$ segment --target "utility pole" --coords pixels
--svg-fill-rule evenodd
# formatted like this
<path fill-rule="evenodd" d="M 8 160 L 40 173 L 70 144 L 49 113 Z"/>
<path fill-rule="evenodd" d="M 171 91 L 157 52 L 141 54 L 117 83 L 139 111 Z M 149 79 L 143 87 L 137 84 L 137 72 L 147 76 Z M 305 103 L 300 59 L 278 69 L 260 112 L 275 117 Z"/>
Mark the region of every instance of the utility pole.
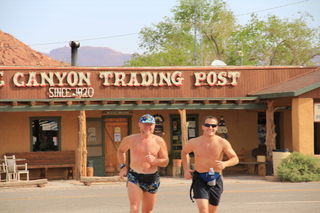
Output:
<path fill-rule="evenodd" d="M 196 0 L 194 0 L 194 66 L 198 65 L 197 64 L 197 55 L 196 51 L 197 39 L 197 17 L 196 4 Z"/>

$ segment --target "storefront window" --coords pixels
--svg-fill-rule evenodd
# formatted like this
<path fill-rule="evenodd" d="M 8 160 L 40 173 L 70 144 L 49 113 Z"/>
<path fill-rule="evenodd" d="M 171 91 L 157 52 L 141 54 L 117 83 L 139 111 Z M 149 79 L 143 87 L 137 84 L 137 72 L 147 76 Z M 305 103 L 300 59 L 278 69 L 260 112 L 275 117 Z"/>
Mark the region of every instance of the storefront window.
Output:
<path fill-rule="evenodd" d="M 30 119 L 31 125 L 32 139 L 32 151 L 55 151 L 59 150 L 60 144 L 60 133 L 59 135 L 60 127 L 60 118 L 54 117 L 46 118 L 48 117 L 40 117 L 42 118 L 36 117 L 38 118 L 32 118 Z"/>
<path fill-rule="evenodd" d="M 180 116 L 178 115 L 170 115 L 171 125 L 171 141 L 174 158 L 179 158 L 182 149 L 181 132 L 181 125 Z M 187 115 L 187 122 L 189 123 L 188 128 L 188 140 L 195 137 L 198 137 L 198 115 Z"/>

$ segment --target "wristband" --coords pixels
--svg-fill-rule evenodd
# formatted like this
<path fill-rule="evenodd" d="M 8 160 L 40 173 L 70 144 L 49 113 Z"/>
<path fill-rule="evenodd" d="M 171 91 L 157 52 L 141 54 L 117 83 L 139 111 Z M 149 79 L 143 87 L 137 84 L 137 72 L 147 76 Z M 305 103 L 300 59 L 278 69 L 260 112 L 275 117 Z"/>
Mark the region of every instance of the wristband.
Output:
<path fill-rule="evenodd" d="M 120 164 L 120 169 L 121 169 L 127 165 L 125 164 Z"/>

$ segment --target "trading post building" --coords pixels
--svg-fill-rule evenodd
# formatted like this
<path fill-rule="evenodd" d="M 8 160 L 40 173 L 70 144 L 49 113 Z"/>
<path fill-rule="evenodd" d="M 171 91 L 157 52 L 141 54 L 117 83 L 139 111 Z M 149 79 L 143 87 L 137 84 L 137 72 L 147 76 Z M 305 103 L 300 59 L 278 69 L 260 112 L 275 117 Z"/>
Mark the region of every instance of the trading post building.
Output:
<path fill-rule="evenodd" d="M 217 117 L 219 121 L 218 134 L 228 140 L 236 151 L 243 150 L 247 161 L 256 161 L 253 151 L 265 146 L 264 152 L 269 160 L 268 151 L 276 149 L 287 149 L 305 154 L 320 155 L 320 67 L 282 66 L 263 67 L 229 66 L 189 67 L 5 67 L 0 67 L 0 155 L 11 153 L 42 153 L 50 159 L 51 154 L 66 151 L 74 151 L 75 178 L 85 175 L 86 162 L 90 162 L 96 176 L 111 176 L 119 174 L 119 167 L 116 151 L 122 139 L 127 135 L 139 132 L 138 123 L 140 116 L 147 113 L 155 116 L 157 122 L 154 134 L 163 137 L 168 146 L 170 157 L 178 157 L 183 145 L 188 139 L 202 135 L 201 126 L 204 118 L 209 115 Z M 48 178 L 58 176 L 67 172 L 61 162 L 51 160 L 46 167 Z M 38 178 L 39 172 L 34 165 L 30 173 L 31 178 Z M 253 173 L 255 168 L 250 164 L 248 172 Z M 166 175 L 172 175 L 172 170 L 168 169 Z"/>

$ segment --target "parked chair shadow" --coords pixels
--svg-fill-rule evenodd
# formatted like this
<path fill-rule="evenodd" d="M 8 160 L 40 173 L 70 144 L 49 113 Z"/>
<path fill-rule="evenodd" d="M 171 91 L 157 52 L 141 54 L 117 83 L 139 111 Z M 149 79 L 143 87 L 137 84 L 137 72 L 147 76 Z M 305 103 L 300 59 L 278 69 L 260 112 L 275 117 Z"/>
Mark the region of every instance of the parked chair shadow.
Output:
<path fill-rule="evenodd" d="M 28 182 L 29 180 L 29 172 L 27 168 L 27 163 L 26 163 L 22 165 L 17 165 L 15 155 L 9 156 L 4 155 L 5 162 L 6 176 L 6 181 L 20 181 L 21 177 L 21 174 L 26 174 L 26 178 Z M 20 168 L 22 169 L 19 169 Z"/>

